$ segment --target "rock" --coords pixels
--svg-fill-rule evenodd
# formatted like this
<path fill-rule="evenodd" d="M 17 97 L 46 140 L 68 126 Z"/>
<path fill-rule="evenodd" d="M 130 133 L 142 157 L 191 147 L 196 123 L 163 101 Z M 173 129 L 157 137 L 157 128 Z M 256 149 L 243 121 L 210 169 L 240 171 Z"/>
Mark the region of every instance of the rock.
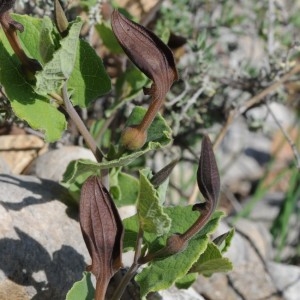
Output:
<path fill-rule="evenodd" d="M 271 141 L 262 134 L 250 132 L 244 118 L 237 118 L 229 129 L 223 140 L 217 153 L 218 165 L 220 170 L 222 170 L 222 184 L 229 186 L 230 191 L 243 195 L 248 195 L 251 187 L 251 182 L 260 179 L 264 171 L 264 166 L 270 157 L 270 153 Z"/>
<path fill-rule="evenodd" d="M 0 283 L 0 299 L 3 300 L 15 299 L 16 300 L 29 300 L 31 299 L 27 293 L 25 287 L 14 282 L 9 280 L 5 280 L 1 282 Z"/>
<path fill-rule="evenodd" d="M 3 173 L 11 173 L 11 171 L 8 165 L 2 157 L 0 155 L 0 174 Z"/>
<path fill-rule="evenodd" d="M 268 262 L 268 270 L 272 277 L 274 282 L 278 288 L 282 293 L 283 298 L 289 300 L 299 300 L 300 282 L 300 267 L 298 266 L 285 265 L 283 264 L 272 262 Z"/>
<path fill-rule="evenodd" d="M 258 203 L 257 202 L 251 211 L 248 218 L 254 222 L 258 222 L 265 225 L 263 226 L 269 230 L 270 230 L 274 223 L 274 221 L 278 216 L 284 201 L 287 201 L 285 193 L 280 192 L 270 192 L 263 197 Z M 297 247 L 295 241 L 299 240 L 300 224 L 297 217 L 297 213 L 293 213 L 289 218 L 289 228 L 285 242 L 283 248 L 280 252 L 280 259 L 283 261 L 290 261 L 292 257 L 297 257 Z M 300 210 L 300 203 L 298 200 L 298 205 L 295 206 L 295 211 Z M 277 225 L 280 226 L 280 224 Z"/>
<path fill-rule="evenodd" d="M 254 222 L 258 222 L 263 223 L 266 228 L 270 229 L 271 226 L 274 220 L 278 214 L 284 198 L 284 194 L 280 192 L 275 192 L 277 193 L 269 193 L 265 195 L 263 199 L 261 199 L 256 203 L 255 204 L 249 215 L 249 218 Z M 247 205 L 247 201 L 245 201 L 245 205 Z"/>
<path fill-rule="evenodd" d="M 159 293 L 163 300 L 204 300 L 204 298 L 196 292 L 193 288 L 185 289 L 177 289 L 176 287 L 172 287 L 167 290 L 161 291 Z"/>
<path fill-rule="evenodd" d="M 4 135 L 0 137 L 0 155 L 9 167 L 12 173 L 16 174 L 20 174 L 29 163 L 42 152 L 45 150 L 45 142 L 37 136 L 33 135 Z"/>
<path fill-rule="evenodd" d="M 267 229 L 262 223 L 258 222 L 253 222 L 249 220 L 245 219 L 240 219 L 233 225 L 236 229 L 238 235 L 240 235 L 244 241 L 248 241 L 251 245 L 250 248 L 253 248 L 258 256 L 259 256 L 264 260 L 268 260 L 273 258 L 272 244 L 272 240 L 270 232 Z M 229 249 L 228 254 L 233 261 L 236 261 L 238 253 L 234 251 L 238 251 L 241 250 L 237 247 L 235 248 L 233 247 Z M 250 260 L 251 256 L 249 257 L 245 257 L 245 260 Z"/>
<path fill-rule="evenodd" d="M 80 228 L 77 218 L 77 210 L 65 204 L 69 202 L 69 197 L 64 188 L 52 181 L 39 179 L 29 176 L 13 176 L 6 174 L 0 176 L 0 257 L 0 293 L 7 293 L 9 297 L 0 299 L 49 299 L 56 300 L 64 299 L 67 292 L 75 281 L 82 279 L 82 273 L 90 259 L 82 237 Z"/>
<path fill-rule="evenodd" d="M 40 178 L 48 179 L 56 181 L 61 181 L 64 173 L 69 163 L 74 160 L 81 159 L 88 159 L 94 161 L 96 161 L 94 156 L 91 151 L 85 148 L 80 147 L 76 146 L 66 146 L 59 149 L 52 150 L 43 154 L 35 159 L 26 169 L 22 174 L 30 175 L 34 175 Z"/>

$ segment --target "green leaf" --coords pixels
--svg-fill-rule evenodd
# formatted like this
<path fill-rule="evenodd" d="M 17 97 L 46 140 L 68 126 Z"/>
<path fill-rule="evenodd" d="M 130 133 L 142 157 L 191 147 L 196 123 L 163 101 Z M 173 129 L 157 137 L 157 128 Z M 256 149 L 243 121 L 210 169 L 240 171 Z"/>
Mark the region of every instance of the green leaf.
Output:
<path fill-rule="evenodd" d="M 79 36 L 83 22 L 79 18 L 73 22 L 69 30 L 67 37 L 63 38 L 60 42 L 61 47 L 54 53 L 53 58 L 49 62 L 45 64 L 42 71 L 38 72 L 36 76 L 37 81 L 36 84 L 36 92 L 40 94 L 45 96 L 48 94 L 59 91 L 64 83 L 70 76 L 74 68 L 78 45 L 79 43 Z"/>
<path fill-rule="evenodd" d="M 73 184 L 76 180 L 77 176 L 86 176 L 87 173 L 92 174 L 97 174 L 102 169 L 112 168 L 124 166 L 129 164 L 139 157 L 143 155 L 152 150 L 156 150 L 170 143 L 171 139 L 171 130 L 170 128 L 160 114 L 158 114 L 148 130 L 148 137 L 146 145 L 140 150 L 135 152 L 126 152 L 122 154 L 122 156 L 114 158 L 115 157 L 109 157 L 109 160 L 98 163 L 82 159 L 71 162 L 68 167 L 63 177 L 63 182 L 68 185 Z M 135 123 L 140 121 L 143 117 L 146 111 L 146 109 L 139 107 L 135 107 L 127 122 L 128 126 Z"/>
<path fill-rule="evenodd" d="M 9 91 L 6 87 L 5 91 L 11 102 L 12 107 L 15 113 L 20 119 L 25 120 L 29 124 L 31 128 L 39 130 L 45 133 L 45 140 L 48 142 L 52 142 L 56 141 L 60 139 L 63 131 L 66 129 L 67 125 L 66 120 L 63 114 L 57 110 L 58 109 L 48 102 L 48 100 L 33 94 L 33 90 L 27 87 L 22 89 L 17 89 L 13 92 Z M 31 102 L 26 102 L 27 98 L 29 100 L 32 95 L 35 99 Z M 17 80 L 15 76 L 15 84 L 17 84 Z M 6 85 L 0 80 L 3 84 L 4 87 Z"/>
<path fill-rule="evenodd" d="M 168 288 L 176 282 L 180 278 L 187 274 L 190 268 L 197 260 L 207 247 L 208 239 L 206 236 L 198 236 L 190 241 L 188 246 L 185 250 L 180 253 L 171 256 L 163 260 L 155 261 L 149 266 L 145 268 L 136 276 L 136 280 L 140 286 L 141 297 L 147 295 L 149 292 L 163 290 Z"/>
<path fill-rule="evenodd" d="M 128 205 L 135 204 L 137 200 L 139 188 L 139 180 L 134 177 L 130 175 L 120 171 L 120 169 L 113 169 L 110 173 L 110 193 L 114 200 L 116 205 L 120 207 L 126 205 Z"/>
<path fill-rule="evenodd" d="M 137 235 L 139 227 L 139 221 L 137 215 L 134 215 L 130 217 L 123 220 L 124 230 L 125 228 L 125 233 L 123 241 L 123 251 L 126 252 L 130 250 L 134 249 L 134 248 L 136 244 Z"/>
<path fill-rule="evenodd" d="M 193 265 L 190 271 L 192 273 L 196 272 L 205 276 L 210 276 L 215 273 L 220 272 L 226 272 L 231 271 L 233 267 L 232 264 L 228 258 L 222 257 L 222 255 L 220 251 L 217 246 L 213 243 L 208 243 L 207 247 L 205 251 L 200 257 L 197 262 Z"/>
<path fill-rule="evenodd" d="M 44 65 L 45 64 L 51 60 L 56 49 L 59 47 L 58 42 L 58 33 L 54 34 L 55 30 L 56 30 L 53 26 L 53 24 L 49 17 L 45 17 L 42 19 L 42 26 L 40 30 L 39 53 L 40 51 L 41 61 Z"/>
<path fill-rule="evenodd" d="M 75 63 L 73 71 L 68 81 L 68 89 L 72 91 L 72 95 L 71 100 L 74 106 L 78 105 L 81 107 L 87 107 L 92 101 L 109 92 L 111 88 L 111 83 L 110 79 L 107 74 L 101 59 L 94 50 L 86 41 L 80 40 L 77 50 Z"/>
<path fill-rule="evenodd" d="M 197 220 L 199 216 L 199 212 L 193 211 L 191 206 L 178 206 L 176 207 L 166 207 L 164 210 L 172 220 L 171 227 L 168 235 L 166 235 L 158 239 L 157 240 L 157 235 L 145 232 L 144 237 L 144 242 L 151 248 L 153 248 L 153 251 L 157 250 L 163 246 L 166 242 L 167 238 L 173 233 L 182 233 L 186 230 Z M 130 249 L 135 247 L 135 240 L 130 238 L 137 235 L 139 228 L 138 217 L 139 216 L 135 215 L 130 217 L 123 220 L 125 229 L 124 248 Z M 208 222 L 200 232 L 198 235 L 201 234 L 203 235 L 210 234 L 215 230 L 216 226 L 215 221 L 211 222 Z M 218 224 L 220 218 L 223 217 L 224 213 L 220 211 L 215 211 L 210 220 L 215 220 Z"/>
<path fill-rule="evenodd" d="M 210 220 L 198 234 L 191 239 L 186 249 L 180 253 L 161 260 L 154 261 L 147 267 L 142 270 L 136 277 L 137 282 L 140 284 L 141 294 L 143 297 L 152 291 L 156 291 L 168 288 L 178 280 L 186 275 L 192 266 L 199 258 L 206 248 L 208 243 L 208 239 L 207 235 L 211 234 L 216 228 L 223 213 L 218 211 L 212 215 Z M 193 211 L 191 206 L 183 207 L 176 206 L 178 207 L 165 208 L 165 211 L 172 220 L 171 228 L 169 234 L 157 239 L 157 235 L 153 234 L 145 233 L 144 238 L 144 242 L 148 245 L 152 253 L 163 246 L 170 235 L 177 232 L 182 233 L 190 227 L 196 220 L 199 216 L 199 212 Z M 137 215 L 124 220 L 125 233 L 124 244 L 124 249 L 128 249 L 135 246 L 135 244 L 138 228 Z"/>
<path fill-rule="evenodd" d="M 55 47 L 55 42 L 52 35 L 53 27 L 52 22 L 49 17 L 40 18 L 36 18 L 25 15 L 12 14 L 13 19 L 19 22 L 23 25 L 25 29 L 22 33 L 18 33 L 21 43 L 22 47 L 28 56 L 37 59 L 41 63 L 45 63 L 45 54 L 47 58 L 47 56 L 52 55 Z"/>
<path fill-rule="evenodd" d="M 34 129 L 40 130 L 44 132 L 46 141 L 51 142 L 58 140 L 66 127 L 66 121 L 64 115 L 57 110 L 55 106 L 49 103 L 48 99 L 36 94 L 33 88 L 26 80 L 22 73 L 20 63 L 10 46 L 3 32 L 0 27 L 0 83 L 4 86 L 6 94 L 10 102 L 15 113 L 20 119 L 24 120 Z M 31 49 L 30 44 L 36 44 L 36 36 L 28 36 L 25 49 Z M 32 57 L 34 57 L 31 53 L 27 53 Z"/>
<path fill-rule="evenodd" d="M 45 64 L 44 69 L 37 76 L 37 92 L 44 96 L 49 93 L 58 91 L 66 79 L 68 79 L 68 89 L 72 91 L 72 103 L 81 107 L 86 107 L 95 99 L 110 91 L 111 87 L 110 79 L 106 72 L 101 59 L 89 44 L 79 38 L 82 22 L 78 19 L 72 23 L 68 36 L 61 40 L 51 20 L 47 17 L 40 19 L 24 16 L 14 15 L 15 19 L 25 26 L 25 31 L 20 36 L 25 49 L 29 49 L 28 53 L 31 53 L 32 57 L 36 58 L 41 62 Z"/>
<path fill-rule="evenodd" d="M 96 24 L 95 27 L 96 30 L 99 34 L 101 38 L 103 43 L 112 53 L 117 54 L 123 53 L 123 50 L 117 40 L 112 30 L 108 25 L 103 22 L 100 24 Z"/>
<path fill-rule="evenodd" d="M 137 209 L 140 224 L 141 228 L 144 232 L 152 233 L 158 236 L 164 235 L 169 232 L 171 224 L 171 220 L 165 212 L 164 214 L 163 208 L 160 202 L 157 191 L 150 182 L 149 179 L 151 172 L 148 168 L 140 171 L 140 189 L 138 198 Z"/>
<path fill-rule="evenodd" d="M 88 177 L 92 176 L 93 175 L 100 175 L 100 170 L 98 164 L 90 160 L 81 159 L 79 160 L 75 160 L 70 162 L 67 167 L 63 175 L 63 178 L 61 184 L 67 188 L 72 196 L 75 200 L 79 201 L 81 187 Z"/>
<path fill-rule="evenodd" d="M 196 280 L 198 276 L 198 274 L 196 273 L 190 273 L 177 280 L 175 284 L 177 288 L 182 289 L 188 289 Z"/>
<path fill-rule="evenodd" d="M 79 281 L 74 283 L 74 284 L 67 294 L 66 296 L 66 300 L 77 300 L 81 299 L 88 300 L 93 300 L 95 291 L 93 285 L 91 281 L 91 273 L 89 272 L 84 272 L 83 274 L 83 278 Z"/>

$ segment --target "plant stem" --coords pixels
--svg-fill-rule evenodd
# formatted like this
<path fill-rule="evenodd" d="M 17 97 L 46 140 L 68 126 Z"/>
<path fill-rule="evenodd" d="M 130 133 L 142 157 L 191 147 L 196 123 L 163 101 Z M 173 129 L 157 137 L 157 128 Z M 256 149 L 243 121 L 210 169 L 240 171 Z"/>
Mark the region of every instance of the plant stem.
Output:
<path fill-rule="evenodd" d="M 188 241 L 200 231 L 208 221 L 212 214 L 214 210 L 214 209 L 213 205 L 208 205 L 208 208 L 202 211 L 200 216 L 194 223 L 190 228 L 180 235 L 180 238 L 186 242 Z"/>
<path fill-rule="evenodd" d="M 64 103 L 64 107 L 66 111 L 77 127 L 82 136 L 98 162 L 101 162 L 103 156 L 100 150 L 97 146 L 94 139 L 93 138 L 73 106 L 68 96 L 67 91 L 67 85 L 66 82 L 63 86 L 62 91 Z"/>
<path fill-rule="evenodd" d="M 136 272 L 140 266 L 138 262 L 141 254 L 141 250 L 143 241 L 143 231 L 140 226 L 139 229 L 136 243 L 134 259 L 133 262 L 131 266 L 125 275 L 120 282 L 116 290 L 112 296 L 111 300 L 119 300 L 124 292 L 127 286 L 131 279 L 135 276 Z"/>

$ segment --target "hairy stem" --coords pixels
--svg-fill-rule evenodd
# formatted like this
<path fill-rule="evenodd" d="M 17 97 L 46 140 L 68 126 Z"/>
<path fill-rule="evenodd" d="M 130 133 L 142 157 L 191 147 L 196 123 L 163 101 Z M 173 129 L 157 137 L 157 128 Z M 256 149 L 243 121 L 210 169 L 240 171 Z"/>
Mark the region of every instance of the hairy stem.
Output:
<path fill-rule="evenodd" d="M 62 90 L 64 105 L 65 110 L 76 125 L 79 131 L 98 162 L 101 162 L 103 156 L 100 150 L 97 146 L 94 139 L 93 138 L 83 122 L 76 111 L 71 102 L 67 93 L 67 87 L 66 82 L 63 86 Z"/>

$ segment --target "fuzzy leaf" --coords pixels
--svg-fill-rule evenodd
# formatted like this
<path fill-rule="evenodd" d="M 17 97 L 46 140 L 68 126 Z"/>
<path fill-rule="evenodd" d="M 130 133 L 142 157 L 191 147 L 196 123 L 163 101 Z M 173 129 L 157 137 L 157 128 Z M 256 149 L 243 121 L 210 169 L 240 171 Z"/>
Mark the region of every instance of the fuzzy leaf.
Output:
<path fill-rule="evenodd" d="M 160 236 L 167 233 L 169 230 L 171 225 L 171 221 L 167 214 L 163 210 L 158 194 L 156 190 L 153 186 L 148 178 L 151 173 L 149 169 L 145 169 L 140 171 L 140 189 L 138 198 L 137 209 L 139 220 L 140 225 L 143 231 L 146 232 L 155 234 L 156 236 Z"/>
<path fill-rule="evenodd" d="M 21 23 L 25 28 L 24 32 L 23 32 L 18 35 L 20 39 L 23 48 L 28 55 L 36 59 L 43 64 L 44 63 L 52 56 L 55 49 L 55 42 L 53 38 L 53 30 L 54 30 L 52 22 L 50 18 L 46 16 L 42 18 L 36 18 L 25 15 L 11 14 L 13 19 Z"/>
<path fill-rule="evenodd" d="M 14 54 L 0 27 L 0 83 L 5 87 L 5 93 L 10 101 L 13 109 L 15 113 L 20 119 L 24 120 L 34 129 L 40 130 L 44 132 L 46 141 L 51 142 L 58 140 L 66 127 L 66 121 L 64 115 L 58 111 L 56 107 L 49 103 L 49 99 L 36 94 L 33 88 L 26 80 L 22 73 L 20 63 Z M 36 44 L 36 36 L 28 36 L 26 49 L 31 49 L 29 43 Z M 33 22 L 31 30 L 35 26 L 37 22 Z M 29 22 L 26 18 L 18 18 L 18 20 L 25 19 Z M 38 32 L 40 23 L 36 28 Z M 26 30 L 20 35 L 21 36 L 26 33 Z"/>
<path fill-rule="evenodd" d="M 215 212 L 209 222 L 205 225 L 201 231 L 190 240 L 186 249 L 174 255 L 168 257 L 164 259 L 151 262 L 151 264 L 142 270 L 136 277 L 136 279 L 140 286 L 141 296 L 145 296 L 152 291 L 156 291 L 168 288 L 178 280 L 187 274 L 194 263 L 198 260 L 200 256 L 206 249 L 208 242 L 207 234 L 211 234 L 216 228 L 220 218 L 223 214 L 220 212 Z M 195 214 L 192 212 L 191 207 L 176 207 L 165 209 L 172 221 L 172 226 L 170 232 L 174 233 L 186 230 L 197 217 L 197 213 Z M 150 239 L 154 241 L 154 236 L 145 235 L 145 239 Z M 127 222 L 123 223 L 127 232 L 126 226 Z M 125 240 L 127 236 L 125 232 Z M 166 240 L 167 236 L 163 238 Z"/>
<path fill-rule="evenodd" d="M 175 284 L 177 288 L 182 289 L 187 289 L 196 281 L 198 274 L 196 273 L 190 273 L 177 280 Z"/>
<path fill-rule="evenodd" d="M 215 273 L 220 272 L 226 272 L 231 271 L 233 267 L 232 264 L 228 258 L 222 257 L 222 255 L 220 251 L 217 246 L 213 243 L 208 243 L 207 247 L 205 251 L 200 257 L 197 261 L 192 267 L 190 271 L 191 273 L 195 273 L 196 272 L 205 276 L 210 276 Z"/>
<path fill-rule="evenodd" d="M 68 81 L 68 88 L 72 93 L 71 100 L 74 106 L 78 105 L 81 107 L 88 107 L 89 104 L 97 98 L 109 92 L 111 88 L 111 82 L 109 77 L 107 74 L 102 61 L 95 51 L 86 41 L 80 40 L 77 50 L 74 68 L 72 73 Z"/>
<path fill-rule="evenodd" d="M 144 237 L 144 241 L 153 252 L 159 249 L 166 243 L 167 237 L 173 233 L 182 232 L 191 226 L 192 223 L 197 220 L 199 213 L 192 210 L 192 206 L 179 206 L 175 207 L 168 207 L 164 208 L 164 210 L 172 220 L 170 231 L 170 234 L 164 236 L 158 239 L 156 235 L 149 233 L 145 233 Z M 134 214 L 134 216 L 124 219 L 123 222 L 125 230 L 124 248 L 129 249 L 134 248 L 135 244 L 135 239 L 139 229 L 138 222 L 138 216 Z M 215 228 L 211 228 L 210 225 L 206 224 L 201 231 L 201 234 L 204 235 L 211 231 L 212 233 Z M 225 214 L 219 211 L 217 211 L 212 215 L 211 219 L 221 218 Z"/>
<path fill-rule="evenodd" d="M 56 92 L 60 90 L 63 84 L 70 76 L 74 68 L 78 45 L 79 43 L 79 36 L 81 29 L 82 25 L 82 21 L 78 19 L 74 21 L 69 30 L 67 37 L 63 38 L 60 42 L 61 47 L 54 53 L 53 57 L 43 68 L 43 70 L 36 75 L 37 82 L 36 83 L 36 92 L 40 94 L 45 96 L 50 93 Z"/>
<path fill-rule="evenodd" d="M 108 92 L 111 88 L 111 83 L 104 67 L 101 59 L 96 53 L 94 49 L 86 42 L 78 38 L 80 33 L 75 31 L 80 29 L 80 20 L 78 19 L 74 22 L 76 29 L 72 29 L 72 36 L 75 40 L 75 43 L 68 47 L 71 38 L 70 34 L 64 39 L 60 39 L 56 29 L 51 21 L 48 17 L 44 17 L 43 19 L 17 15 L 13 15 L 16 20 L 26 26 L 26 30 L 20 36 L 23 48 L 32 56 L 48 66 L 46 63 L 53 64 L 54 60 L 53 55 L 56 49 L 58 53 L 56 60 L 62 57 L 65 60 L 61 64 L 61 69 L 54 76 L 63 74 L 66 62 L 63 54 L 66 53 L 59 47 L 62 42 L 66 51 L 72 52 L 73 57 L 68 57 L 68 61 L 75 56 L 75 61 L 73 61 L 72 71 L 69 75 L 68 86 L 68 90 L 72 92 L 72 103 L 81 107 L 87 107 L 92 101 Z M 60 86 L 62 82 L 63 78 L 56 78 L 57 82 L 53 84 Z"/>
<path fill-rule="evenodd" d="M 126 205 L 135 204 L 137 200 L 138 196 L 139 186 L 139 180 L 134 177 L 130 175 L 120 171 L 120 169 L 113 169 L 110 173 L 110 193 L 112 196 L 116 205 L 120 207 Z"/>

